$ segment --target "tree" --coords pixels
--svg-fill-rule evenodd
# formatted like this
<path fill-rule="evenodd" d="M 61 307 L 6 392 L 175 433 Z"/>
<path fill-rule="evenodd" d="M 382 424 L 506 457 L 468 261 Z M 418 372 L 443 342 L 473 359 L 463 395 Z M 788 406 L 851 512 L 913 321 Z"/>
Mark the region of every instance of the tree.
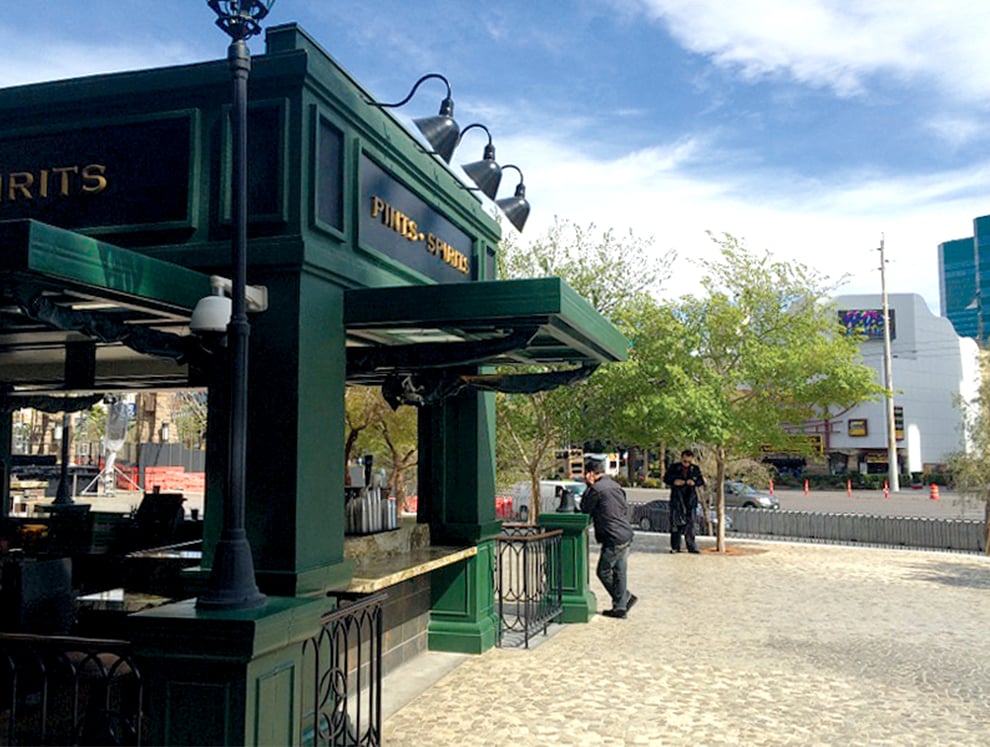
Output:
<path fill-rule="evenodd" d="M 883 392 L 873 379 L 873 370 L 859 362 L 858 339 L 846 335 L 829 300 L 836 286 L 802 264 L 775 261 L 768 252 L 757 256 L 729 234 L 711 238 L 720 246 L 721 260 L 705 263 L 704 297 L 685 297 L 674 303 L 641 306 L 624 315 L 622 326 L 632 343 L 630 364 L 610 374 L 624 404 L 618 422 L 643 424 L 642 437 L 666 437 L 677 443 L 707 447 L 713 457 L 717 473 L 708 479 L 717 491 L 718 526 L 717 549 L 724 551 L 724 481 L 728 459 L 756 454 L 764 444 L 783 451 L 808 448 L 795 433 L 803 422 L 827 416 L 832 408 L 846 407 Z"/>
<path fill-rule="evenodd" d="M 352 386 L 347 388 L 345 394 L 345 425 L 346 429 L 344 451 L 345 466 L 349 464 L 353 454 L 364 431 L 382 420 L 388 407 L 377 388 L 369 387 Z M 345 473 L 345 479 L 349 480 L 349 473 Z"/>
<path fill-rule="evenodd" d="M 378 387 L 347 387 L 345 398 L 346 414 L 345 463 L 349 463 L 352 455 L 358 451 L 373 455 L 374 463 L 385 469 L 389 474 L 387 488 L 390 495 L 395 495 L 401 506 L 407 495 L 409 487 L 415 483 L 415 469 L 418 457 L 418 433 L 417 414 L 414 407 L 402 406 L 393 411 L 383 398 Z"/>
<path fill-rule="evenodd" d="M 199 449 L 204 447 L 207 430 L 208 394 L 204 391 L 184 391 L 176 394 L 172 401 L 171 416 L 176 426 L 179 441 L 187 447 Z"/>
<path fill-rule="evenodd" d="M 395 495 L 399 505 L 403 507 L 408 491 L 408 487 L 416 482 L 416 468 L 418 460 L 418 419 L 416 409 L 410 406 L 401 406 L 396 411 L 386 410 L 379 421 L 373 424 L 371 430 L 374 435 L 372 448 L 376 453 L 382 452 L 390 472 L 388 485 L 389 495 Z"/>
<path fill-rule="evenodd" d="M 990 555 L 990 377 L 987 370 L 987 358 L 981 355 L 981 381 L 978 395 L 974 400 L 960 403 L 963 413 L 965 449 L 952 456 L 948 464 L 956 489 L 964 500 L 974 500 L 984 504 L 984 541 L 985 553 Z"/>
<path fill-rule="evenodd" d="M 500 277 L 513 278 L 536 277 L 560 277 L 607 318 L 615 317 L 625 308 L 648 299 L 668 276 L 674 253 L 656 254 L 652 239 L 638 238 L 632 231 L 620 238 L 610 229 L 599 233 L 593 223 L 583 228 L 558 217 L 545 234 L 523 249 L 510 238 L 503 240 L 498 256 Z M 590 437 L 584 423 L 590 398 L 600 390 L 595 385 L 578 385 L 559 390 L 531 395 L 499 395 L 496 401 L 498 429 L 497 463 L 500 483 L 515 472 L 527 475 L 531 484 L 531 521 L 539 515 L 539 481 L 550 468 L 556 449 L 570 442 Z"/>

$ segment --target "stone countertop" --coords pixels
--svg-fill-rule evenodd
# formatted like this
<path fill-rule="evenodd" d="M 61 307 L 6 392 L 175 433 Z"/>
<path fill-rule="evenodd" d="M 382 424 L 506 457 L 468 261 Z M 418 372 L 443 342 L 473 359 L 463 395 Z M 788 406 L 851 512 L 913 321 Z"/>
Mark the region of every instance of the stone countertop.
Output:
<path fill-rule="evenodd" d="M 77 597 L 77 602 L 80 609 L 87 611 L 96 611 L 132 613 L 162 605 L 170 601 L 168 598 L 152 594 L 140 592 L 127 592 L 122 587 Z"/>
<path fill-rule="evenodd" d="M 432 546 L 425 548 L 419 548 L 392 555 L 365 556 L 356 558 L 353 576 L 345 591 L 368 594 L 378 591 L 414 577 L 477 555 L 477 547 L 454 547 Z"/>

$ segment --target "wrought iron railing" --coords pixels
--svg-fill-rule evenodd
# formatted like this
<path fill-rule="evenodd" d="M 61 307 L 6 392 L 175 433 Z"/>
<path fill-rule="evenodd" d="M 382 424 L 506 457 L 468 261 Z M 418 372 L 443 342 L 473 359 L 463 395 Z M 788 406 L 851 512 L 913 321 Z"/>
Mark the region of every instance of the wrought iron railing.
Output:
<path fill-rule="evenodd" d="M 303 643 L 304 668 L 312 677 L 308 700 L 304 702 L 304 722 L 307 726 L 303 740 L 306 745 L 337 747 L 374 747 L 381 744 L 383 605 L 386 593 L 380 593 L 368 596 L 336 594 L 339 607 L 322 617 L 321 633 Z"/>
<path fill-rule="evenodd" d="M 563 530 L 546 531 L 542 527 L 521 525 L 504 525 L 502 534 L 496 538 L 496 577 L 495 581 L 500 621 L 498 645 L 503 646 L 520 638 L 523 645 L 528 648 L 531 637 L 540 629 L 545 635 L 550 624 L 560 616 L 563 610 L 562 588 L 563 584 L 561 547 Z"/>
<path fill-rule="evenodd" d="M 143 735 L 142 711 L 143 683 L 129 643 L 122 641 L 0 633 L 0 745 L 140 745 Z"/>

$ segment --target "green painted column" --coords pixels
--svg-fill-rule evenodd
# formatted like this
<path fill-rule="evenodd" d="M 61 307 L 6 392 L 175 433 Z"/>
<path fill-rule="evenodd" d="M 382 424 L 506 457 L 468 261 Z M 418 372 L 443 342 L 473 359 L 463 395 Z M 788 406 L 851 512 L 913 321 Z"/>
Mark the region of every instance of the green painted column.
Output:
<path fill-rule="evenodd" d="M 465 392 L 436 405 L 421 408 L 419 420 L 420 460 L 419 521 L 429 523 L 433 545 L 461 546 L 478 545 L 478 555 L 433 573 L 431 621 L 429 627 L 429 645 L 432 650 L 480 653 L 495 645 L 498 627 L 494 585 L 494 538 L 502 527 L 494 514 L 494 395 Z"/>
<path fill-rule="evenodd" d="M 430 622 L 428 628 L 428 645 L 430 650 L 474 654 L 480 654 L 494 646 L 497 640 L 499 620 L 495 603 L 494 581 L 495 559 L 495 540 L 487 540 L 477 544 L 478 554 L 461 562 L 434 571 L 431 579 L 432 605 Z"/>
<path fill-rule="evenodd" d="M 344 468 L 341 452 L 344 436 L 345 343 L 343 337 L 343 290 L 328 279 L 289 267 L 276 269 L 264 267 L 252 270 L 249 282 L 267 286 L 271 297 L 279 300 L 265 312 L 251 315 L 246 502 L 246 527 L 252 550 L 259 588 L 265 593 L 286 596 L 320 593 L 328 588 L 347 585 L 353 566 L 343 555 L 344 525 Z M 207 546 L 217 537 L 222 510 L 222 449 L 218 449 L 215 462 L 208 466 L 209 481 L 207 503 Z M 211 411 L 211 425 L 224 422 L 224 414 Z M 211 546 L 204 552 L 204 566 L 209 564 Z"/>
<path fill-rule="evenodd" d="M 11 459 L 13 428 L 13 414 L 11 410 L 0 408 L 0 510 L 4 515 L 8 515 L 12 507 L 10 492 Z"/>
<path fill-rule="evenodd" d="M 559 529 L 563 531 L 561 546 L 563 586 L 563 613 L 561 621 L 565 623 L 587 623 L 597 612 L 596 599 L 589 587 L 590 577 L 589 542 L 588 528 L 590 523 L 590 516 L 579 513 L 542 513 L 539 517 L 539 526 L 549 530 Z"/>
<path fill-rule="evenodd" d="M 320 633 L 320 616 L 332 608 L 329 600 L 270 598 L 265 607 L 254 611 L 204 613 L 196 610 L 192 599 L 129 616 L 130 634 L 147 691 L 149 744 L 168 745 L 253 745 L 300 744 L 312 713 L 312 663 L 307 658 L 303 643 Z"/>

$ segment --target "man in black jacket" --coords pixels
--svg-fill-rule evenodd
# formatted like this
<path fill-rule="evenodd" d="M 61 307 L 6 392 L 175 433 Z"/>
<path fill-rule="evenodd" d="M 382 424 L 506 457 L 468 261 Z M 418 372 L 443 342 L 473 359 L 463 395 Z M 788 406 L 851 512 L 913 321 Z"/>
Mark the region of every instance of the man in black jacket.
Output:
<path fill-rule="evenodd" d="M 585 477 L 588 487 L 581 500 L 581 511 L 590 515 L 593 521 L 596 539 L 600 545 L 600 553 L 597 568 L 597 575 L 612 599 L 612 609 L 604 611 L 603 615 L 619 618 L 625 618 L 629 609 L 636 603 L 637 597 L 627 591 L 627 563 L 633 537 L 633 530 L 628 518 L 628 507 L 625 492 L 611 477 L 605 474 L 601 461 L 590 459 L 585 464 Z"/>
<path fill-rule="evenodd" d="M 670 516 L 671 544 L 670 553 L 680 553 L 681 537 L 683 533 L 688 552 L 697 554 L 698 550 L 695 542 L 694 519 L 698 502 L 697 489 L 705 484 L 699 467 L 693 463 L 694 454 L 690 449 L 682 450 L 680 463 L 673 463 L 666 470 L 663 480 L 671 489 L 669 506 Z"/>

